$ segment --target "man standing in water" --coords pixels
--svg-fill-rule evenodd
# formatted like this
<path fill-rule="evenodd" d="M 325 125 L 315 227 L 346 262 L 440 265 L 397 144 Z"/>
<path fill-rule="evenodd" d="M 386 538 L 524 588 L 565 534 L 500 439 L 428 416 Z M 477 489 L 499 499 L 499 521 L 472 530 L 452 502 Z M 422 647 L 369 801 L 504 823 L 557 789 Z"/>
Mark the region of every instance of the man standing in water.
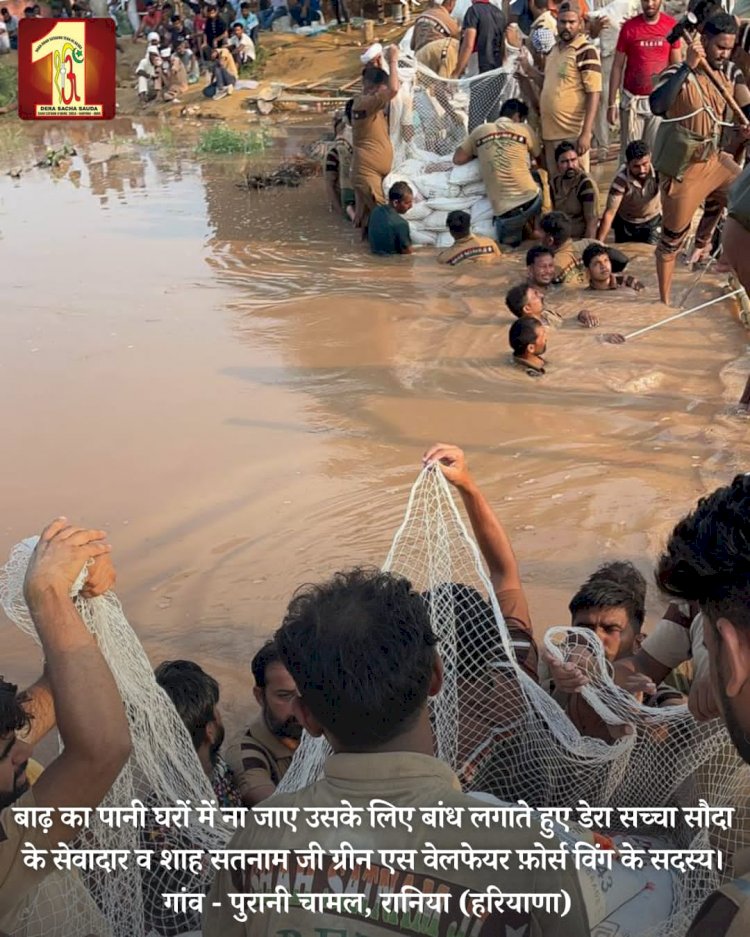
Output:
<path fill-rule="evenodd" d="M 354 99 L 352 110 L 352 126 L 353 148 L 352 179 L 355 197 L 355 225 L 363 229 L 363 239 L 366 235 L 370 214 L 376 205 L 385 204 L 382 181 L 392 168 L 393 153 L 385 110 L 398 93 L 399 83 L 397 70 L 398 52 L 397 46 L 391 46 L 388 51 L 390 75 L 378 68 L 366 67 L 363 74 L 363 92 Z"/>
<path fill-rule="evenodd" d="M 535 377 L 543 376 L 546 372 L 546 363 L 544 357 L 547 346 L 547 329 L 540 320 L 532 317 L 522 316 L 511 325 L 509 332 L 509 343 L 513 353 L 512 363 L 521 368 L 530 376 Z"/>
<path fill-rule="evenodd" d="M 726 93 L 733 96 L 746 115 L 750 115 L 750 96 L 743 73 L 730 61 L 737 35 L 737 24 L 732 16 L 720 11 L 705 22 L 702 39 L 697 36 L 689 44 L 685 63 L 666 69 L 650 98 L 652 113 L 670 120 L 659 128 L 652 162 L 660 175 L 663 221 L 662 234 L 656 252 L 656 266 L 661 301 L 668 305 L 677 254 L 687 238 L 695 212 L 705 202 L 703 214 L 697 230 L 691 263 L 707 259 L 714 230 L 726 204 L 729 186 L 739 174 L 740 168 L 728 153 L 719 152 L 718 146 L 726 104 L 725 97 L 708 76 L 708 72 Z M 741 128 L 742 138 L 750 140 L 750 124 Z"/>

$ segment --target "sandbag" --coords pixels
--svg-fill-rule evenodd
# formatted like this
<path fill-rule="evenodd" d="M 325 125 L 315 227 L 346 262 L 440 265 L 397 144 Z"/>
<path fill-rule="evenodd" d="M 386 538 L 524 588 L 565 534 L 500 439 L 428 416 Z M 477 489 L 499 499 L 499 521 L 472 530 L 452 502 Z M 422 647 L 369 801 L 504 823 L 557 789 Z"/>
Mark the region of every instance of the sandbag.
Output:
<path fill-rule="evenodd" d="M 448 211 L 459 210 L 470 211 L 473 205 L 479 200 L 479 196 L 467 197 L 456 196 L 448 198 L 446 197 L 428 198 L 427 203 L 428 207 L 434 211 Z"/>
<path fill-rule="evenodd" d="M 461 190 L 461 195 L 468 198 L 486 196 L 486 188 L 485 183 L 481 180 L 470 183 L 463 186 Z"/>
<path fill-rule="evenodd" d="M 437 232 L 425 231 L 420 227 L 410 223 L 410 233 L 412 244 L 419 246 L 435 246 L 437 241 Z"/>
<path fill-rule="evenodd" d="M 460 187 L 449 182 L 450 172 L 446 171 L 441 172 L 423 173 L 414 177 L 414 182 L 425 199 L 429 200 L 433 198 L 455 198 L 460 195 Z"/>
<path fill-rule="evenodd" d="M 447 211 L 431 211 L 429 215 L 421 222 L 421 226 L 424 230 L 442 232 L 446 230 L 448 213 Z"/>
<path fill-rule="evenodd" d="M 447 248 L 453 245 L 454 239 L 449 231 L 445 231 L 437 236 L 436 244 L 437 248 L 442 249 Z"/>
<path fill-rule="evenodd" d="M 479 199 L 472 205 L 470 210 L 472 225 L 473 226 L 479 222 L 488 219 L 492 220 L 494 216 L 492 205 L 489 199 L 485 197 Z"/>
<path fill-rule="evenodd" d="M 422 222 L 432 214 L 432 211 L 424 200 L 414 203 L 411 209 L 404 216 L 408 222 Z"/>
<path fill-rule="evenodd" d="M 496 231 L 494 223 L 491 218 L 482 220 L 476 223 L 472 222 L 471 230 L 474 234 L 495 239 L 496 237 Z"/>
<path fill-rule="evenodd" d="M 454 166 L 450 173 L 449 180 L 452 184 L 464 186 L 470 183 L 475 183 L 482 180 L 481 169 L 478 159 L 473 159 L 466 164 Z"/>

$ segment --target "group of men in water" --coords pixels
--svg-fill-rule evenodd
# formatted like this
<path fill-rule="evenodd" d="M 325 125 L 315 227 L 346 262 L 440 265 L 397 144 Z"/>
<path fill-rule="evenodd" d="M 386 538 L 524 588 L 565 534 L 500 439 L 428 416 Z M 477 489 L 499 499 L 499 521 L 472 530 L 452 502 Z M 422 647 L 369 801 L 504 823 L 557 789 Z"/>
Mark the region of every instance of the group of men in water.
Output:
<path fill-rule="evenodd" d="M 460 703 L 466 685 L 506 655 L 489 601 L 464 585 L 451 583 L 459 696 L 457 774 L 437 758 L 428 701 L 442 690 L 444 672 L 430 616 L 446 596 L 418 592 L 400 575 L 359 567 L 296 591 L 274 636 L 262 646 L 251 663 L 259 714 L 222 754 L 224 735 L 217 682 L 193 661 L 165 661 L 153 675 L 181 716 L 220 806 L 253 808 L 271 796 L 278 807 L 367 806 L 374 799 L 399 807 L 470 807 L 478 803 L 460 788 L 477 777 L 477 748 L 488 731 L 511 721 L 507 707 L 485 692 L 481 705 Z M 0 928 L 12 934 L 46 872 L 24 863 L 23 847 L 73 841 L 81 832 L 55 812 L 52 829 L 28 829 L 17 822 L 11 807 L 96 807 L 110 788 L 131 752 L 128 720 L 115 679 L 81 615 L 82 605 L 112 588 L 114 572 L 104 531 L 78 528 L 61 517 L 44 529 L 29 564 L 23 592 L 45 654 L 45 674 L 23 693 L 6 680 L 0 684 Z M 594 571 L 570 600 L 570 624 L 595 634 L 619 684 L 651 707 L 674 706 L 687 701 L 698 720 L 722 715 L 739 755 L 750 764 L 750 623 L 749 476 L 741 475 L 709 496 L 676 525 L 656 566 L 657 583 L 674 602 L 644 640 L 646 581 L 629 561 L 608 562 Z M 484 561 L 518 667 L 550 693 L 582 733 L 611 742 L 618 734 L 587 705 L 580 692 L 590 678 L 586 669 L 539 653 L 519 568 L 508 535 L 469 471 L 464 453 L 453 445 L 437 444 L 424 453 L 423 463 L 442 472 L 460 496 Z M 148 910 L 159 895 L 145 894 L 145 916 L 154 933 L 174 935 L 202 927 L 206 937 L 233 937 L 346 926 L 354 920 L 330 909 L 313 915 L 297 903 L 283 913 L 273 909 L 241 919 L 229 898 L 238 893 L 271 892 L 270 880 L 248 867 L 244 872 L 218 871 L 202 915 L 187 922 Z M 536 873 L 532 891 L 567 890 L 571 907 L 565 917 L 537 909 L 488 916 L 497 932 L 584 937 L 590 932 L 586 906 L 574 869 Z M 736 879 L 709 898 L 689 931 L 690 937 L 740 937 L 750 906 L 750 878 L 739 854 L 733 857 Z M 512 894 L 530 890 L 529 873 L 478 867 L 432 872 L 418 861 L 408 880 L 421 891 L 480 892 L 492 885 Z M 276 794 L 305 728 L 313 736 L 324 735 L 333 750 L 319 782 L 290 794 Z M 232 849 L 307 849 L 309 833 L 246 823 L 228 846 Z M 467 832 L 448 826 L 413 830 L 408 845 L 456 849 L 459 837 L 471 836 L 475 849 L 499 848 L 491 830 Z M 296 893 L 325 892 L 340 875 L 330 862 L 318 871 L 299 867 L 278 869 L 273 879 Z M 57 724 L 65 751 L 30 781 L 31 748 Z M 399 846 L 387 829 L 366 824 L 350 836 L 374 850 Z M 376 866 L 360 883 L 372 900 L 402 879 Z M 528 829 L 505 830 L 503 848 L 528 849 L 541 834 L 533 816 Z M 321 827 L 315 831 L 323 856 L 338 846 L 341 830 Z M 393 920 L 377 917 L 357 925 L 374 936 L 393 932 Z M 514 790 L 514 761 L 499 763 L 501 789 Z M 89 574 L 80 597 L 71 598 L 71 590 L 85 565 Z M 153 831 L 144 848 L 159 845 L 159 831 Z M 404 917 L 399 933 L 412 933 Z"/>
<path fill-rule="evenodd" d="M 555 275 L 548 283 L 529 282 L 547 294 L 560 284 L 598 289 L 641 286 L 622 274 L 629 258 L 608 245 L 584 262 L 584 250 L 594 242 L 654 244 L 660 299 L 668 305 L 677 257 L 686 246 L 697 215 L 693 247 L 685 256 L 692 265 L 714 265 L 714 272 L 734 271 L 742 286 L 750 285 L 748 181 L 739 178 L 750 133 L 750 92 L 747 87 L 750 25 L 712 0 L 690 0 L 690 16 L 679 22 L 661 10 L 662 0 L 595 2 L 592 9 L 574 0 L 511 3 L 513 23 L 490 3 L 473 2 L 460 25 L 452 18 L 453 1 L 434 0 L 416 19 L 411 44 L 418 63 L 443 78 L 461 78 L 469 61 L 465 49 L 501 49 L 500 59 L 480 53 L 479 74 L 513 62 L 522 97 L 504 101 L 496 118 L 475 123 L 451 159 L 457 167 L 476 159 L 493 212 L 494 237 L 472 233 L 471 212 L 451 211 L 446 222 L 454 245 L 438 253 L 438 261 L 454 266 L 465 263 L 497 263 L 503 252 L 529 238 L 548 245 L 554 254 Z M 396 48 L 384 55 L 379 46 L 374 55 L 366 54 L 362 92 L 337 119 L 334 149 L 347 154 L 327 169 L 332 205 L 340 197 L 354 223 L 366 232 L 374 254 L 412 254 L 408 211 L 422 202 L 422 195 L 404 179 L 383 192 L 383 181 L 394 169 L 388 112 L 399 91 Z M 543 330 L 551 320 L 526 313 L 538 322 L 514 322 L 508 335 L 514 356 L 531 374 L 543 373 Z M 619 123 L 620 161 L 603 205 L 589 168 L 593 149 L 604 159 L 612 126 Z M 548 241 L 544 222 L 566 216 L 570 231 L 564 250 Z M 581 324 L 591 326 L 596 317 L 583 316 Z M 718 255 L 723 225 L 724 256 Z"/>

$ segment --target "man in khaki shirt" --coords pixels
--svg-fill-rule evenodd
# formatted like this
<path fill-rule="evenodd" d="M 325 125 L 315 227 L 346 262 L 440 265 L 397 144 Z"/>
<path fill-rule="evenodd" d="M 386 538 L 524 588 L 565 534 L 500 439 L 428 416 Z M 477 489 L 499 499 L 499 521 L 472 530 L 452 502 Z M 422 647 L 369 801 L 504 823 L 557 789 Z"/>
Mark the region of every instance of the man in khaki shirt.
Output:
<path fill-rule="evenodd" d="M 458 61 L 460 27 L 451 14 L 456 0 L 446 0 L 442 3 L 433 3 L 415 19 L 411 43 L 411 47 L 418 62 L 442 77 L 449 78 L 455 69 Z"/>
<path fill-rule="evenodd" d="M 599 54 L 583 33 L 583 21 L 579 13 L 566 0 L 559 6 L 557 43 L 547 55 L 540 101 L 540 113 L 547 171 L 553 176 L 558 172 L 554 156 L 555 148 L 566 139 L 575 143 L 583 171 L 588 172 L 590 168 L 590 152 L 594 121 L 600 101 L 602 88 L 602 75 Z"/>
<path fill-rule="evenodd" d="M 443 670 L 426 602 L 403 577 L 368 569 L 356 569 L 295 593 L 276 638 L 282 660 L 293 676 L 300 695 L 294 706 L 300 720 L 313 736 L 325 735 L 333 750 L 320 781 L 296 793 L 274 796 L 268 806 L 300 808 L 297 831 L 249 826 L 235 835 L 229 848 L 294 850 L 285 867 L 276 866 L 269 872 L 220 870 L 205 904 L 203 937 L 235 937 L 292 933 L 311 937 L 324 931 L 372 936 L 421 934 L 426 914 L 436 935 L 472 933 L 495 937 L 570 937 L 589 934 L 588 920 L 575 870 L 518 872 L 512 860 L 508 871 L 489 868 L 430 870 L 423 853 L 429 843 L 438 849 L 458 850 L 465 841 L 473 848 L 531 848 L 542 834 L 534 818 L 529 829 L 482 829 L 473 825 L 432 827 L 420 822 L 418 808 L 442 806 L 467 809 L 479 803 L 461 792 L 459 781 L 448 765 L 433 756 L 433 736 L 427 703 L 442 688 Z M 464 913 L 460 899 L 464 892 L 485 892 L 492 885 L 509 894 L 568 893 L 571 911 L 565 917 L 542 909 L 490 911 L 483 920 Z M 383 894 L 398 894 L 405 885 L 448 898 L 447 910 L 387 913 Z M 292 895 L 288 909 L 270 909 L 236 920 L 229 894 L 271 894 L 281 885 Z M 340 807 L 342 799 L 362 811 L 360 825 L 306 827 L 304 807 Z M 317 911 L 303 909 L 306 894 L 361 894 L 364 907 Z M 412 814 L 412 830 L 370 821 L 371 800 L 382 799 Z M 368 865 L 337 865 L 333 855 L 344 842 L 357 850 L 370 850 Z M 322 848 L 319 867 L 304 868 L 299 855 L 313 840 Z M 389 850 L 414 850 L 409 872 L 394 866 L 385 853 Z"/>
<path fill-rule="evenodd" d="M 20 852 L 27 842 L 44 849 L 53 843 L 72 841 L 81 831 L 63 824 L 56 812 L 49 830 L 30 829 L 17 825 L 10 807 L 67 808 L 96 807 L 115 781 L 130 753 L 130 736 L 126 715 L 117 686 L 92 634 L 88 631 L 69 593 L 88 560 L 94 560 L 83 595 L 91 597 L 107 590 L 114 581 L 114 571 L 108 561 L 109 548 L 103 531 L 76 528 L 60 517 L 45 528 L 30 560 L 23 593 L 46 656 L 45 676 L 24 694 L 18 694 L 16 686 L 0 679 L 0 931 L 15 932 L 21 911 L 33 898 L 33 892 L 54 866 L 35 871 L 25 866 Z M 33 788 L 29 790 L 25 771 L 32 745 L 54 725 L 56 719 L 64 750 L 41 775 Z M 92 713 L 96 713 L 96 732 L 92 732 Z"/>
<path fill-rule="evenodd" d="M 483 179 L 493 210 L 498 242 L 518 246 L 522 240 L 524 226 L 538 214 L 542 205 L 541 186 L 532 173 L 532 162 L 540 156 L 540 148 L 534 132 L 526 123 L 528 108 L 524 102 L 511 98 L 502 105 L 499 119 L 493 123 L 485 123 L 475 128 L 456 150 L 453 157 L 454 164 L 463 165 L 475 158 L 479 159 Z"/>
<path fill-rule="evenodd" d="M 456 210 L 449 213 L 447 220 L 447 226 L 454 239 L 454 244 L 440 252 L 437 258 L 438 262 L 454 266 L 464 262 L 494 263 L 502 254 L 497 244 L 493 239 L 471 234 L 471 215 L 464 211 Z"/>
<path fill-rule="evenodd" d="M 255 683 L 254 696 L 261 709 L 260 715 L 227 747 L 226 758 L 232 770 L 244 805 L 251 807 L 272 795 L 289 767 L 301 736 L 302 728 L 294 713 L 293 704 L 297 694 L 293 678 L 281 661 L 277 647 L 272 640 L 266 642 L 254 657 L 251 667 Z"/>

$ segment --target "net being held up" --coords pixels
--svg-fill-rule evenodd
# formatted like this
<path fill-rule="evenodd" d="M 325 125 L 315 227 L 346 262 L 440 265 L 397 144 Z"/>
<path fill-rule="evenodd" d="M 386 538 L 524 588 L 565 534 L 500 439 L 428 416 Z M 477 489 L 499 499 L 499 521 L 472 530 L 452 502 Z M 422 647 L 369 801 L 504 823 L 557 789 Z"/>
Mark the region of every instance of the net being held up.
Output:
<path fill-rule="evenodd" d="M 393 170 L 383 181 L 386 199 L 391 185 L 399 181 L 407 181 L 414 192 L 414 207 L 404 216 L 409 222 L 413 243 L 448 248 L 454 241 L 445 227 L 449 211 L 464 210 L 471 214 L 472 232 L 486 236 L 494 237 L 493 214 L 477 160 L 462 166 L 453 166 L 452 156 L 467 134 L 484 122 L 497 120 L 502 103 L 519 94 L 511 63 L 502 69 L 456 80 L 441 78 L 409 57 L 402 56 L 399 62 L 400 92 L 391 104 L 390 129 L 394 153 Z"/>
<path fill-rule="evenodd" d="M 697 807 L 702 798 L 713 807 L 736 807 L 732 827 L 696 828 L 677 810 L 674 828 L 639 823 L 638 835 L 652 836 L 666 849 L 722 849 L 727 863 L 723 871 L 699 869 L 673 875 L 666 885 L 651 870 L 651 882 L 630 882 L 626 871 L 616 879 L 603 909 L 598 894 L 588 902 L 593 934 L 599 937 L 612 933 L 658 937 L 683 937 L 701 902 L 732 873 L 731 857 L 750 844 L 750 770 L 738 757 L 721 722 L 697 723 L 684 706 L 659 709 L 643 706 L 612 682 L 601 644 L 592 631 L 554 628 L 545 635 L 545 646 L 560 660 L 574 660 L 592 679 L 582 693 L 594 721 L 605 727 L 631 726 L 614 741 L 590 737 L 577 730 L 557 701 L 518 665 L 511 640 L 476 544 L 468 534 L 443 474 L 429 467 L 421 473 L 412 490 L 404 521 L 396 536 L 383 568 L 407 577 L 428 600 L 433 628 L 439 639 L 445 674 L 443 691 L 431 702 L 437 754 L 457 772 L 465 789 L 509 801 L 523 800 L 535 807 L 577 807 L 582 800 L 591 806 L 614 808 L 608 834 L 633 839 L 633 830 L 622 824 L 617 808 Z M 326 742 L 305 737 L 281 786 L 290 791 L 317 780 L 327 753 Z M 646 915 L 633 899 L 657 883 Z M 652 904 L 658 899 L 663 903 L 658 913 Z M 616 919 L 619 930 L 608 930 Z"/>

